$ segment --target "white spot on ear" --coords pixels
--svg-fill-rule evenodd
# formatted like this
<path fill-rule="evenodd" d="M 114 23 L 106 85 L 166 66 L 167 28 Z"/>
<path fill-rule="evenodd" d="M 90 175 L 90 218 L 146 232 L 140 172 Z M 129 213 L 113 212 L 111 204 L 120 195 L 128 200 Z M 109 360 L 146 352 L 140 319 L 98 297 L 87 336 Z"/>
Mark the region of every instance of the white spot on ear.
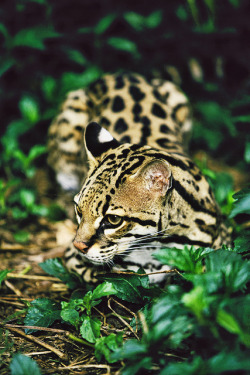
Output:
<path fill-rule="evenodd" d="M 74 202 L 78 204 L 79 203 L 80 195 L 81 194 L 78 194 L 74 196 Z"/>
<path fill-rule="evenodd" d="M 104 143 L 112 141 L 114 138 L 112 136 L 106 129 L 102 128 L 98 136 L 98 139 L 100 143 Z"/>

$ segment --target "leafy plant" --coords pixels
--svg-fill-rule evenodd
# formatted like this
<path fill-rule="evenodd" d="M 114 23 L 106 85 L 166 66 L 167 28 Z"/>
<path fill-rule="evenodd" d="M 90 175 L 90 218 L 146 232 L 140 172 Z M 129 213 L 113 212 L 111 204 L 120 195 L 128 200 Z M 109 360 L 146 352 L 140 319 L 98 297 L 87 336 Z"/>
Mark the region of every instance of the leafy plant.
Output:
<path fill-rule="evenodd" d="M 41 372 L 36 362 L 31 358 L 22 354 L 17 353 L 13 358 L 10 365 L 10 369 L 11 375 L 31 375 L 29 374 L 37 375 L 41 375 Z"/>
<path fill-rule="evenodd" d="M 117 350 L 112 359 L 126 360 L 126 367 L 122 374 L 135 374 L 142 370 L 148 370 L 157 364 L 160 374 L 176 374 L 182 371 L 189 374 L 203 373 L 207 374 L 222 373 L 226 371 L 241 371 L 245 373 L 250 369 L 245 348 L 250 346 L 250 336 L 247 330 L 247 319 L 249 302 L 243 291 L 246 284 L 249 280 L 249 266 L 247 262 L 243 261 L 239 255 L 228 250 L 211 251 L 211 249 L 197 249 L 197 256 L 194 249 L 187 248 L 183 250 L 171 249 L 163 249 L 156 252 L 155 257 L 165 264 L 169 264 L 183 271 L 181 280 L 176 280 L 177 285 L 169 285 L 162 296 L 155 300 L 150 309 L 141 341 L 127 341 L 122 348 Z M 179 363 L 173 360 L 181 354 L 189 359 Z M 201 344 L 204 340 L 208 343 L 205 347 Z M 205 270 L 201 268 L 204 261 Z M 242 351 L 238 348 L 242 344 Z M 230 334 L 230 342 L 227 340 Z"/>

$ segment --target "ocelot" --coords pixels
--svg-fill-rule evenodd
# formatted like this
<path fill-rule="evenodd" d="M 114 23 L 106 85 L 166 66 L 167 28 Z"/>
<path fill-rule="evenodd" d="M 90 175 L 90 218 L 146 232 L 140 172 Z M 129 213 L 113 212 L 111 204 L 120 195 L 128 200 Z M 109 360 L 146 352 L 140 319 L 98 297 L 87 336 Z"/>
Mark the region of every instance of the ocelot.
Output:
<path fill-rule="evenodd" d="M 165 269 L 151 255 L 154 250 L 160 247 L 164 247 L 189 245 L 218 248 L 230 241 L 229 234 L 208 182 L 187 154 L 187 146 L 192 123 L 189 103 L 186 97 L 175 84 L 157 79 L 150 82 L 138 74 L 121 74 L 107 75 L 93 83 L 87 89 L 70 92 L 62 106 L 61 111 L 49 128 L 49 153 L 48 162 L 56 172 L 57 180 L 64 190 L 77 190 L 84 181 L 79 193 L 74 198 L 78 227 L 73 244 L 66 250 L 66 263 L 69 268 L 80 274 L 87 281 L 93 279 L 95 274 L 106 265 L 113 269 L 128 269 L 136 270 L 141 266 L 148 272 Z M 90 165 L 86 178 L 87 160 Z M 157 277 L 151 277 L 151 281 L 158 281 Z"/>

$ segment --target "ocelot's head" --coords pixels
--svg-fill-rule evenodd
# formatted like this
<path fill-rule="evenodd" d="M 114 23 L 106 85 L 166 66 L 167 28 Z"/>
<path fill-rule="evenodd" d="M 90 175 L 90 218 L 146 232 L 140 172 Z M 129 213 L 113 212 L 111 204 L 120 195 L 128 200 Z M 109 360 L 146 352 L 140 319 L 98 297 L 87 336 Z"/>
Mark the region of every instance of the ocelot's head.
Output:
<path fill-rule="evenodd" d="M 93 122 L 88 125 L 85 134 L 85 143 L 90 167 L 88 176 L 80 192 L 74 197 L 77 220 L 79 224 L 75 238 L 74 245 L 78 251 L 91 262 L 95 264 L 102 264 L 111 262 L 114 256 L 124 254 L 136 247 L 138 240 L 144 242 L 153 240 L 162 229 L 162 215 L 163 207 L 167 205 L 168 197 L 171 192 L 171 173 L 167 162 L 154 157 L 154 152 L 149 146 L 140 146 L 129 144 L 121 144 L 106 130 Z"/>

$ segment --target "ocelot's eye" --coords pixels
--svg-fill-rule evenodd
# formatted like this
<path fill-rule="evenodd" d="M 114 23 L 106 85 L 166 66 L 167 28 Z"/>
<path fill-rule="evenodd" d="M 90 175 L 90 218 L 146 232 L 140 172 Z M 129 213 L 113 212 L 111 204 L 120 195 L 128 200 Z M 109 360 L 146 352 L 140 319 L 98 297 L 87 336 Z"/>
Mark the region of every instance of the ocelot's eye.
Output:
<path fill-rule="evenodd" d="M 123 221 L 123 218 L 117 215 L 107 215 L 105 218 L 107 223 L 113 226 L 113 227 L 117 227 L 121 225 Z"/>

